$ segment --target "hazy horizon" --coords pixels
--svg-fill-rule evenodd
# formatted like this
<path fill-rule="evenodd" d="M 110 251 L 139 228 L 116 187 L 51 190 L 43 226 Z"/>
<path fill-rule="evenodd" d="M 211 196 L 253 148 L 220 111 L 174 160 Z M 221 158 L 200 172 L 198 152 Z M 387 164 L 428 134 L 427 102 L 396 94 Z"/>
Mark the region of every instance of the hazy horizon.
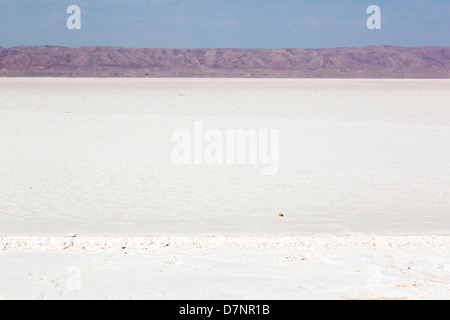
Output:
<path fill-rule="evenodd" d="M 450 46 L 427 45 L 419 46 L 411 46 L 389 45 L 380 44 L 380 45 L 349 46 L 345 47 L 327 47 L 329 48 L 321 47 L 314 48 L 310 47 L 290 47 L 268 48 L 252 48 L 230 47 L 189 47 L 185 48 L 171 47 L 148 47 L 126 46 L 88 45 L 90 46 L 72 46 L 54 45 L 44 44 L 28 45 L 20 44 L 15 46 L 7 47 L 0 45 L 0 47 L 7 49 L 18 47 L 62 47 L 74 49 L 77 49 L 85 47 L 119 48 L 132 49 L 157 49 L 180 50 L 199 50 L 206 49 L 204 50 L 223 49 L 250 50 L 275 50 L 294 49 L 313 50 L 330 49 L 351 48 L 378 47 L 395 47 L 410 48 L 433 47 L 450 47 Z"/>

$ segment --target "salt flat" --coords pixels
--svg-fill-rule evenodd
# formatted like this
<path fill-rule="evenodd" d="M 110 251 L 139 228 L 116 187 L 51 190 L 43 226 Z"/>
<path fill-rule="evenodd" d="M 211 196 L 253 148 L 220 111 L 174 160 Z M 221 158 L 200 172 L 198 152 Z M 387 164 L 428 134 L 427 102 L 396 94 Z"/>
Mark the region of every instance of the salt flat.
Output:
<path fill-rule="evenodd" d="M 112 298 L 277 299 L 281 298 L 396 299 L 446 298 L 450 296 L 449 250 L 450 216 L 450 80 L 317 80 L 181 79 L 101 79 L 1 78 L 0 84 L 0 299 L 22 298 Z M 261 165 L 176 165 L 171 157 L 175 142 L 170 138 L 178 128 L 193 132 L 195 122 L 201 122 L 204 128 L 224 132 L 228 129 L 279 130 L 279 167 L 276 175 L 261 175 Z M 79 286 L 73 287 L 73 279 L 80 279 Z"/>
<path fill-rule="evenodd" d="M 0 239 L 1 247 L 8 247 L 0 255 L 0 298 L 7 299 L 201 299 L 230 299 L 234 300 L 265 299 L 448 299 L 450 295 L 450 237 L 444 237 L 364 238 L 353 237 L 292 239 L 280 237 L 266 238 L 194 238 L 170 236 L 158 238 L 86 238 L 6 239 Z M 40 242 L 42 246 L 29 249 Z"/>
<path fill-rule="evenodd" d="M 0 230 L 2 235 L 84 235 L 217 234 L 229 235 L 256 234 L 387 234 L 450 234 L 450 85 L 450 80 L 252 80 L 210 79 L 0 79 Z M 277 175 L 261 176 L 259 165 L 174 165 L 171 159 L 171 151 L 175 144 L 171 139 L 172 132 L 180 128 L 193 131 L 194 121 L 202 121 L 204 128 L 227 129 L 278 129 L 280 133 L 279 170 Z"/>

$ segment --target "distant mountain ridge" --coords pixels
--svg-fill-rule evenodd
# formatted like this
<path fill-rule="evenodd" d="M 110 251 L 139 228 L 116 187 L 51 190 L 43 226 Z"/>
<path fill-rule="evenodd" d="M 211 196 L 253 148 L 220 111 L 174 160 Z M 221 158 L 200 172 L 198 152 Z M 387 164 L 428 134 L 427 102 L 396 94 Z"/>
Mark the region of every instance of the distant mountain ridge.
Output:
<path fill-rule="evenodd" d="M 359 48 L 297 49 L 158 49 L 109 47 L 87 47 L 73 48 L 53 46 L 19 46 L 11 48 L 0 47 L 0 76 L 50 76 L 73 77 L 270 77 L 293 78 L 450 78 L 450 47 L 430 47 L 367 46 Z"/>

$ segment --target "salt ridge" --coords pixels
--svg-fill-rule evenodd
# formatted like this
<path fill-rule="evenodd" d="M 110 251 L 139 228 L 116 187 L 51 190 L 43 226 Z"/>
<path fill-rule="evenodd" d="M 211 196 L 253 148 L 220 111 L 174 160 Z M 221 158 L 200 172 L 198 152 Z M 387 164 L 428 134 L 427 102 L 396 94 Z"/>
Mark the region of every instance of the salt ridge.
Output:
<path fill-rule="evenodd" d="M 341 248 L 345 247 L 356 248 L 409 248 L 450 247 L 450 235 L 441 235 L 437 236 L 306 236 L 255 236 L 251 237 L 245 236 L 132 236 L 128 237 L 94 236 L 52 237 L 36 236 L 0 237 L 0 251 L 46 251 L 69 252 L 93 252 L 110 251 L 143 252 L 167 247 L 176 248 L 230 249 L 235 248 L 249 249 L 287 247 L 324 248 Z"/>

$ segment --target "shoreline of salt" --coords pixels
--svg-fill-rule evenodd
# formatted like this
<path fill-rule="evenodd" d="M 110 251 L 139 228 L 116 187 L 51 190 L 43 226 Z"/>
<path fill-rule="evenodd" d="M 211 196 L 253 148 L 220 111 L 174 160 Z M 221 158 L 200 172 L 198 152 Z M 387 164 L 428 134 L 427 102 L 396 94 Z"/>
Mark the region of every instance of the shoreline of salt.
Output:
<path fill-rule="evenodd" d="M 112 251 L 143 252 L 154 249 L 169 247 L 173 248 L 224 249 L 252 249 L 297 247 L 310 248 L 375 248 L 384 249 L 391 248 L 395 249 L 404 248 L 425 248 L 450 247 L 450 235 L 398 236 L 303 236 L 180 236 L 175 236 L 15 236 L 0 236 L 0 251 L 39 251 L 76 252 L 97 252 Z"/>

